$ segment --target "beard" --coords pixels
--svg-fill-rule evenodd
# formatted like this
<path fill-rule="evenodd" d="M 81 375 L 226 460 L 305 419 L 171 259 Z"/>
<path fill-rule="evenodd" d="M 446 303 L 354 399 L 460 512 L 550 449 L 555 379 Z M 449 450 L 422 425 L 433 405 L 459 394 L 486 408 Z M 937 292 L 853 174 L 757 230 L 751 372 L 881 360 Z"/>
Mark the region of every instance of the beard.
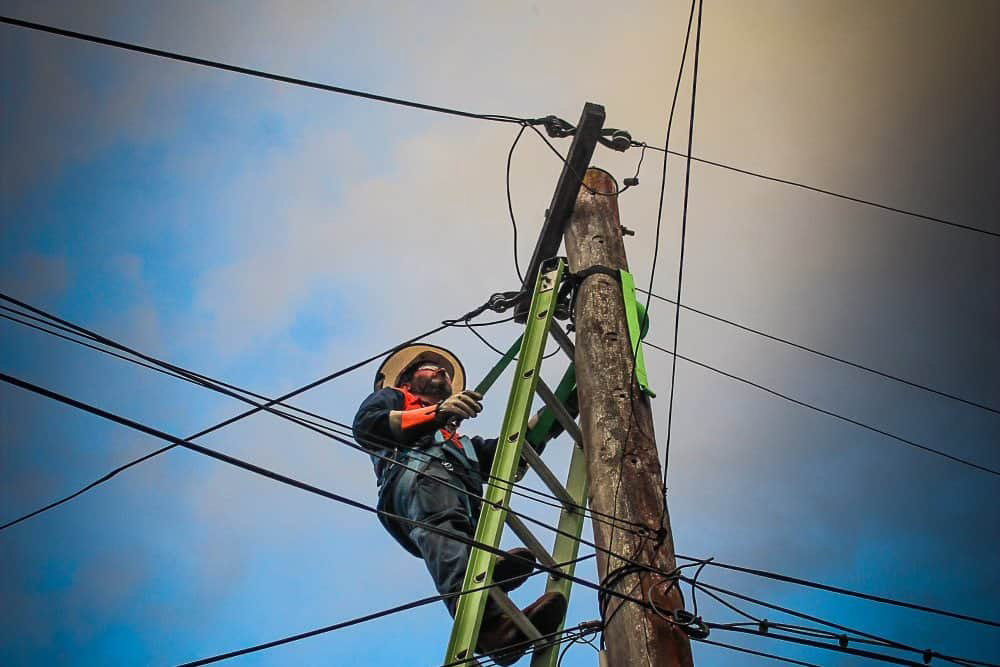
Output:
<path fill-rule="evenodd" d="M 412 378 L 409 384 L 412 392 L 439 400 L 443 400 L 449 397 L 452 392 L 452 387 L 450 381 L 442 375 L 434 375 L 430 377 L 416 377 Z"/>

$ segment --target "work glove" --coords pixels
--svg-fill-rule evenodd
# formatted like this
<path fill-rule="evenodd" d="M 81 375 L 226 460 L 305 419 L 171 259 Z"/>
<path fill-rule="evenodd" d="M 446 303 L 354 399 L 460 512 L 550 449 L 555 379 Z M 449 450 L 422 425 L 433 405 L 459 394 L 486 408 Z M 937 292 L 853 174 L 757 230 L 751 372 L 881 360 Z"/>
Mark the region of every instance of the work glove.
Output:
<path fill-rule="evenodd" d="M 437 405 L 436 414 L 440 424 L 455 424 L 464 419 L 476 417 L 483 409 L 481 402 L 483 395 L 471 390 L 466 390 L 442 401 Z"/>

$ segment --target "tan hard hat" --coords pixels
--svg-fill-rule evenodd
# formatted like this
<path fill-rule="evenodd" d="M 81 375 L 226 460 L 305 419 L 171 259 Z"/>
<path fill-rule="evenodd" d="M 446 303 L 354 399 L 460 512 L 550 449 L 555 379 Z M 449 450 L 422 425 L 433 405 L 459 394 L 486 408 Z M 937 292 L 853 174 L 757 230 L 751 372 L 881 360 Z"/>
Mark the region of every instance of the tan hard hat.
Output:
<path fill-rule="evenodd" d="M 398 348 L 390 354 L 383 362 L 376 373 L 374 385 L 375 391 L 385 387 L 397 387 L 401 375 L 408 369 L 416 363 L 426 361 L 439 364 L 450 372 L 453 393 L 461 393 L 465 387 L 465 375 L 464 368 L 458 358 L 453 353 L 446 349 L 438 346 L 422 343 L 415 343 Z"/>

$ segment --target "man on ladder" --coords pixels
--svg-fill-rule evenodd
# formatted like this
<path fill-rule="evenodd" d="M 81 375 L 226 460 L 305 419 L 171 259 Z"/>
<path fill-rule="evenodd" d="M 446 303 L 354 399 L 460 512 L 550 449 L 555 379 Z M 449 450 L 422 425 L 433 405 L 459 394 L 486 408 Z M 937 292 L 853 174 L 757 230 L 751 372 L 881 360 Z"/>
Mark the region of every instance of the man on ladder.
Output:
<path fill-rule="evenodd" d="M 357 441 L 376 456 L 372 456 L 379 489 L 378 508 L 473 539 L 479 515 L 484 478 L 489 475 L 498 440 L 458 435 L 457 426 L 461 420 L 476 417 L 482 409 L 482 395 L 465 388 L 465 371 L 457 357 L 446 349 L 428 344 L 411 344 L 391 352 L 376 373 L 374 392 L 361 404 L 352 426 Z M 410 553 L 423 559 L 440 594 L 461 593 L 471 547 L 462 542 L 412 524 L 400 522 L 380 515 L 380 520 L 391 535 Z M 476 650 L 492 657 L 500 665 L 510 665 L 518 660 L 527 648 L 527 639 L 507 615 L 488 600 Z M 493 579 L 507 592 L 522 584 L 534 569 L 534 557 L 528 549 L 516 548 L 497 558 Z M 566 613 L 566 599 L 558 593 L 546 593 L 522 611 L 543 635 L 556 631 Z M 458 598 L 449 596 L 444 602 L 454 617 Z M 502 650 L 515 643 L 516 648 Z"/>

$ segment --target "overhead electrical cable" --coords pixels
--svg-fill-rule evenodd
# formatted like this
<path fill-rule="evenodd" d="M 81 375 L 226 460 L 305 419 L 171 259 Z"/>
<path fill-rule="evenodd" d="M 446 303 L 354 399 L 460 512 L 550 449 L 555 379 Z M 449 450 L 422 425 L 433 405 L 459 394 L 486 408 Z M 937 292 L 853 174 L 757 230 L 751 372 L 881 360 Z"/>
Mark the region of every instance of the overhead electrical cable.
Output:
<path fill-rule="evenodd" d="M 875 369 L 792 341 L 708 312 L 681 303 L 681 308 L 749 332 L 811 353 L 882 377 L 950 399 L 1000 415 L 1000 409 L 946 392 Z M 645 293 L 653 297 L 675 305 L 676 301 L 637 287 L 637 290 Z"/>
<path fill-rule="evenodd" d="M 275 81 L 407 107 L 467 118 L 515 124 L 530 123 L 539 124 L 544 120 L 497 114 L 479 113 L 409 100 L 292 77 L 158 49 L 10 17 L 0 16 L 0 23 L 168 59 Z M 764 174 L 692 155 L 691 160 L 758 178 L 777 182 L 897 213 L 1000 238 L 1000 233 L 852 196 L 790 180 Z M 647 148 L 686 158 L 685 154 L 660 147 L 646 144 Z M 644 142 L 634 142 L 637 147 Z"/>
<path fill-rule="evenodd" d="M 369 456 L 374 456 L 412 470 L 419 475 L 423 473 L 397 462 L 390 457 L 372 452 L 355 443 L 336 437 L 336 427 L 342 429 L 342 435 L 352 438 L 355 434 L 352 426 L 301 408 L 278 401 L 271 406 L 272 400 L 265 396 L 155 358 L 37 308 L 30 307 L 57 322 L 50 324 L 75 334 L 95 340 L 151 362 L 159 367 L 59 334 L 25 322 L 19 322 L 61 338 L 171 376 L 197 385 L 250 404 L 256 407 L 258 403 L 248 400 L 246 395 L 265 403 L 262 409 L 362 452 Z M 525 497 L 537 502 L 561 508 L 566 506 L 565 502 L 556 497 L 519 484 L 487 475 L 492 482 L 512 489 L 512 493 Z M 624 524 L 640 525 L 575 504 L 574 508 L 598 522 L 620 527 Z M 390 449 L 396 447 L 397 443 L 372 434 L 361 433 L 371 440 L 382 442 Z M 557 503 L 548 503 L 513 489 L 523 489 L 557 501 Z M 504 323 L 507 319 L 491 322 L 461 325 L 472 327 Z M 454 487 L 456 491 L 463 492 L 482 502 L 484 498 L 462 488 Z M 296 412 L 301 416 L 293 416 L 279 410 L 279 407 Z M 26 516 L 0 527 L 0 530 L 29 517 Z M 302 415 L 324 423 L 304 419 Z M 0 292 L 0 299 L 10 298 Z M 17 312 L 3 306 L 0 307 L 11 312 Z M 18 322 L 17 318 L 7 317 L 13 321 Z M 553 528 L 545 524 L 540 524 L 547 528 Z M 22 312 L 17 314 L 30 317 Z"/>
<path fill-rule="evenodd" d="M 914 441 L 853 419 L 797 399 L 747 379 L 714 367 L 681 354 L 676 354 L 678 358 L 726 377 L 754 387 L 777 397 L 795 404 L 835 418 L 922 450 L 981 471 L 995 475 L 1000 476 L 1000 470 L 994 469 Z M 670 355 L 674 353 L 667 349 L 650 342 L 642 341 L 644 345 Z"/>
<path fill-rule="evenodd" d="M 773 572 L 725 563 L 714 560 L 705 562 L 707 566 L 720 568 L 811 588 L 824 591 L 876 602 L 944 616 L 994 627 L 1000 627 L 1000 622 L 944 610 L 853 590 Z M 677 554 L 678 559 L 697 561 L 696 559 Z"/>
<path fill-rule="evenodd" d="M 283 83 L 351 96 L 416 109 L 480 120 L 509 123 L 535 122 L 531 119 L 503 115 L 478 113 L 378 94 L 264 71 L 135 44 L 5 16 L 0 16 L 0 23 L 33 30 L 167 59 L 236 73 Z"/>
<path fill-rule="evenodd" d="M 507 582 L 503 580 L 479 587 L 456 592 L 430 596 L 330 625 L 248 647 L 211 656 L 184 663 L 178 667 L 197 667 L 295 642 L 367 622 L 433 603 L 492 588 Z M 573 560 L 557 564 L 561 567 L 591 558 L 595 554 L 590 554 Z M 528 575 L 532 577 L 542 573 L 538 571 Z"/>
<path fill-rule="evenodd" d="M 795 181 L 748 170 L 728 164 L 694 156 L 691 156 L 693 161 L 713 166 L 738 173 L 799 188 L 864 205 L 874 207 L 896 213 L 994 237 L 1000 237 L 1000 232 L 994 231 L 960 223 L 947 219 L 897 207 L 845 194 Z M 667 153 L 676 157 L 687 158 L 685 154 L 656 146 L 648 145 L 649 149 Z"/>
<path fill-rule="evenodd" d="M 516 147 L 527 126 L 522 124 L 514 139 L 509 150 L 506 163 L 506 175 L 505 180 L 508 211 L 512 227 L 512 232 L 513 236 L 512 241 L 514 267 L 516 275 L 520 284 L 524 284 L 524 278 L 519 264 L 518 249 L 518 229 L 516 219 L 513 208 L 511 190 L 511 168 L 513 155 Z"/>
<path fill-rule="evenodd" d="M 769 571 L 724 563 L 716 560 L 697 559 L 681 554 L 675 556 L 679 559 L 776 580 L 867 600 L 940 615 L 1000 628 L 999 622 L 894 599 L 856 591 Z M 203 386 L 204 382 L 195 382 L 191 376 L 200 377 L 222 385 L 230 389 L 244 393 L 263 401 L 271 401 L 267 397 L 190 371 L 185 375 L 117 353 L 27 322 L 20 323 L 58 337 L 174 377 Z M 506 485 L 514 494 L 528 498 L 529 496 L 517 490 L 521 489 L 555 501 L 560 500 L 552 495 L 529 487 L 490 476 L 494 483 Z M 279 401 L 279 406 L 342 428 L 350 435 L 351 426 Z M 630 523 L 623 519 L 580 506 L 574 507 L 590 515 L 593 520 L 604 523 L 606 518 L 619 523 Z M 17 311 L 1 305 L 0 309 L 47 324 L 47 320 Z M 507 321 L 500 321 L 472 324 L 467 326 L 486 326 Z M 564 507 L 560 502 L 549 503 L 536 499 L 532 500 L 556 507 Z M 51 325 L 61 327 L 66 331 L 82 335 L 66 326 L 55 323 Z M 120 348 L 135 354 L 141 354 L 128 347 L 115 343 Z M 34 309 L 50 318 L 60 319 L 40 309 Z M 0 316 L 17 322 L 15 318 L 0 314 Z M 172 365 L 157 360 L 164 368 Z M 94 337 L 105 338 L 98 334 L 90 332 Z M 80 331 L 89 331 L 74 324 Z"/>
<path fill-rule="evenodd" d="M 759 651 L 735 645 L 702 638 L 696 638 L 695 641 L 704 644 L 712 645 L 748 654 L 771 659 L 789 664 L 798 665 L 805 667 L 822 667 L 814 663 L 805 662 L 795 659 Z"/>
<path fill-rule="evenodd" d="M 683 199 L 677 285 L 677 302 L 681 303 L 683 273 L 686 243 L 686 235 L 690 189 L 691 163 L 695 117 L 700 49 L 700 41 L 703 13 L 703 0 L 699 0 L 699 6 L 695 42 L 692 82 L 691 101 Z M 664 516 L 667 510 L 666 496 L 667 492 L 670 448 L 672 431 L 672 421 L 676 380 L 676 355 L 671 362 L 671 372 L 663 466 L 662 493 L 664 498 L 663 509 Z M 679 330 L 680 308 L 675 308 L 673 348 L 677 349 L 679 342 Z M 647 309 L 651 298 L 647 295 Z M 651 274 L 650 291 L 653 284 Z"/>
<path fill-rule="evenodd" d="M 499 556 L 518 558 L 500 549 L 441 527 L 373 507 L 359 501 L 296 479 L 241 459 L 170 434 L 166 432 L 13 376 L 0 372 L 0 381 L 89 413 L 153 437 L 168 441 L 178 446 L 277 482 L 360 510 L 424 529 L 428 531 Z M 536 568 L 599 592 L 641 605 L 645 608 L 650 607 L 645 600 L 629 596 L 541 563 L 535 563 Z M 667 575 L 647 566 L 636 563 L 641 568 L 654 574 Z M 580 544 L 602 549 L 579 538 Z M 617 558 L 627 560 L 623 555 L 611 554 Z M 503 509 L 512 512 L 508 507 Z"/>
<path fill-rule="evenodd" d="M 157 360 L 163 367 L 159 367 L 88 343 L 0 313 L 0 317 L 8 319 L 87 347 L 164 374 L 223 394 L 254 405 L 258 405 L 232 393 L 238 392 L 266 402 L 272 401 L 268 397 L 185 369 L 183 373 L 176 371 L 179 367 Z M 341 429 L 341 435 L 352 437 L 357 435 L 352 426 L 347 424 L 292 405 L 279 402 L 274 406 L 268 407 L 267 411 L 322 435 L 332 437 L 330 433 L 337 433 L 336 427 Z M 501 479 L 489 474 L 488 478 L 492 483 L 510 489 L 511 493 L 538 503 L 561 509 L 567 506 L 566 502 L 551 494 L 542 492 L 522 484 Z M 579 505 L 573 505 L 573 509 L 589 517 L 596 522 L 621 528 L 623 524 L 641 525 Z M 370 433 L 360 433 L 369 439 L 381 442 L 392 448 L 398 443 Z M 55 505 L 55 503 L 42 509 L 8 523 L 0 526 L 0 531 Z M 338 442 L 371 456 L 373 453 L 352 442 L 346 442 L 340 438 L 333 438 Z M 98 482 L 106 480 L 132 464 L 127 464 L 100 478 Z M 120 348 L 148 359 L 155 359 L 119 344 L 115 344 Z M 455 490 L 471 495 L 476 499 L 482 501 L 482 496 L 476 496 L 463 488 L 456 487 Z M 506 320 L 468 325 L 472 327 L 501 323 Z M 278 410 L 278 406 L 301 415 L 296 417 Z M 387 456 L 374 454 L 378 458 L 402 465 Z M 526 491 L 543 496 L 546 500 L 529 495 Z M 302 419 L 302 415 L 324 423 Z M 420 475 L 418 470 L 403 466 Z M 94 488 L 95 482 L 84 489 Z M 72 496 L 79 495 L 82 490 Z M 1 305 L 0 309 L 7 309 Z"/>
<path fill-rule="evenodd" d="M 261 406 L 245 411 L 198 432 L 188 439 L 196 439 L 248 417 L 276 404 L 287 400 L 360 368 L 384 356 L 397 347 L 397 346 L 339 370 L 285 394 Z M 71 494 L 0 526 L 2 530 L 63 504 L 107 481 L 127 469 L 172 449 L 176 444 L 170 444 L 131 461 L 115 469 Z M 451 325 L 443 324 L 410 339 L 402 344 L 414 342 L 445 329 Z M 5 295 L 0 294 L 0 299 L 9 301 L 34 312 L 42 312 L 29 305 Z M 71 328 L 76 325 L 66 322 Z"/>
<path fill-rule="evenodd" d="M 223 453 L 171 435 L 165 432 L 31 383 L 4 373 L 0 373 L 0 380 L 40 395 L 101 417 L 154 437 L 163 439 L 185 448 L 270 479 L 361 510 L 420 527 L 443 536 L 498 555 L 505 554 L 499 549 L 436 526 L 378 509 L 344 496 L 306 483 Z M 644 599 L 631 597 L 615 590 L 563 572 L 539 563 L 538 568 L 547 572 L 557 574 L 576 583 L 608 595 L 638 604 L 645 608 L 654 609 Z M 698 585 L 716 590 L 722 590 L 728 594 L 751 600 L 759 604 L 765 604 L 735 593 L 703 584 Z M 809 616 L 786 610 L 804 618 L 815 619 Z M 640 566 L 653 573 L 657 573 L 654 569 Z M 658 573 L 664 576 L 670 576 L 665 573 Z"/>
<path fill-rule="evenodd" d="M 760 626 L 765 621 L 738 609 L 716 596 L 712 591 L 818 624 L 874 641 L 887 648 L 919 654 L 923 657 L 929 656 L 957 664 L 971 664 L 992 667 L 990 664 L 919 648 L 874 634 L 853 628 L 819 617 L 801 612 L 727 589 L 702 582 L 693 582 L 693 585 Z M 847 635 L 835 635 L 848 641 L 841 643 L 848 643 L 852 639 Z M 783 625 L 785 629 L 797 630 L 797 626 Z M 738 626 L 731 624 L 726 627 L 733 628 Z M 716 627 L 712 623 L 709 627 Z"/>
<path fill-rule="evenodd" d="M 892 664 L 903 665 L 909 667 L 926 667 L 928 663 L 922 660 L 917 661 L 858 648 L 827 643 L 813 639 L 789 635 L 778 634 L 772 631 L 764 632 L 747 628 L 728 626 L 723 624 L 707 623 L 708 627 L 713 630 L 737 632 L 780 641 L 784 641 L 845 654 Z M 963 664 L 972 665 L 981 663 L 962 661 L 955 664 Z"/>
<path fill-rule="evenodd" d="M 201 385 L 260 408 L 334 440 L 344 445 L 380 459 L 392 462 L 404 469 L 412 471 L 419 476 L 427 477 L 434 480 L 438 484 L 448 487 L 457 492 L 465 494 L 483 503 L 492 503 L 483 496 L 472 492 L 462 486 L 455 485 L 435 477 L 425 471 L 402 464 L 388 456 L 371 451 L 352 441 L 340 436 L 333 430 L 305 419 L 282 412 L 273 405 L 260 405 L 235 392 L 243 391 L 238 388 L 215 382 L 211 379 L 166 363 L 160 362 L 173 369 L 183 372 L 187 378 L 197 378 L 197 382 Z M 648 569 L 647 566 L 641 565 L 608 549 L 602 548 L 591 542 L 565 532 L 556 527 L 508 507 L 506 511 L 526 521 L 565 536 L 571 537 L 582 544 L 598 549 L 638 567 Z M 21 518 L 2 526 L 0 530 L 39 513 L 36 511 L 27 516 Z M 154 359 L 130 349 L 130 352 L 151 360 L 158 361 Z M 600 522 L 607 522 L 590 513 L 592 520 Z M 629 522 L 619 519 L 613 519 L 615 525 Z M 349 436 L 351 428 L 343 425 L 347 431 Z M 166 447 L 157 452 L 166 451 Z M 124 466 L 115 471 L 123 469 L 128 466 Z M 143 458 L 151 458 L 150 454 Z"/>

